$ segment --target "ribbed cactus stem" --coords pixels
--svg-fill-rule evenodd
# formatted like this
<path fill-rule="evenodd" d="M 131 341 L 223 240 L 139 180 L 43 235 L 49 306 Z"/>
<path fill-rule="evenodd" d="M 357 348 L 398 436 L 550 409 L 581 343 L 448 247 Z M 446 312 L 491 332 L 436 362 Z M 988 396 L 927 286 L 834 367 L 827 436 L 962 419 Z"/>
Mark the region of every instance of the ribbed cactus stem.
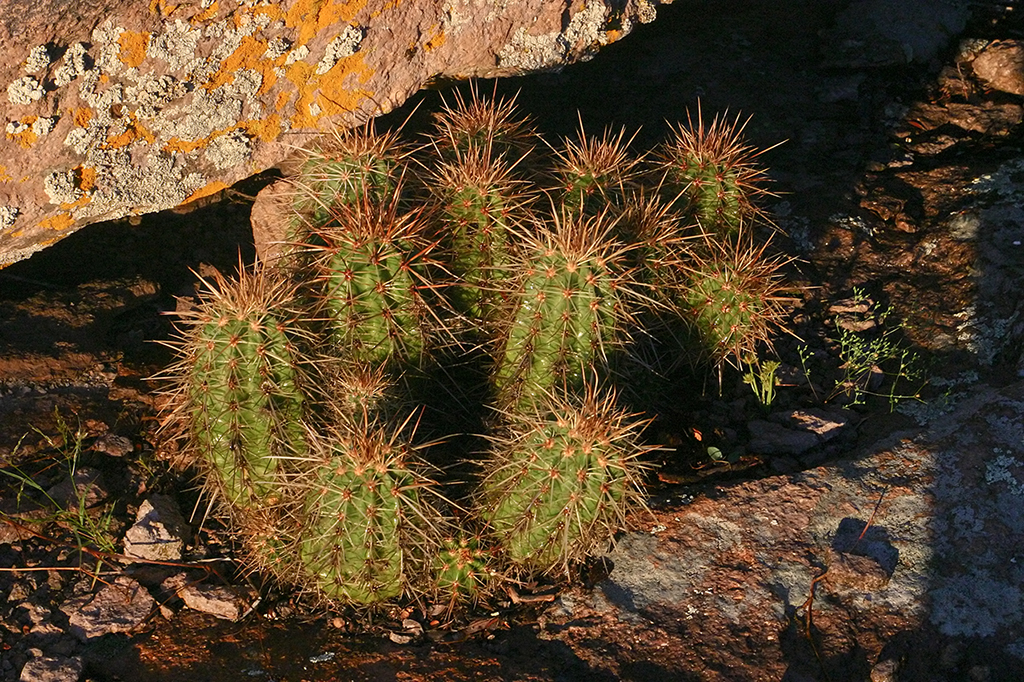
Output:
<path fill-rule="evenodd" d="M 603 368 L 607 352 L 619 342 L 625 316 L 622 266 L 626 250 L 611 238 L 611 225 L 601 216 L 565 215 L 551 226 L 538 228 L 538 236 L 525 252 L 521 268 L 525 274 L 520 289 L 515 293 L 516 305 L 505 343 L 498 357 L 494 383 L 503 403 L 530 411 L 553 390 L 576 392 L 583 388 L 584 381 Z"/>
<path fill-rule="evenodd" d="M 770 344 L 772 327 L 781 325 L 783 314 L 779 292 L 778 272 L 783 263 L 765 256 L 766 245 L 758 247 L 738 245 L 733 248 L 707 248 L 716 252 L 712 258 L 693 265 L 688 271 L 688 284 L 683 292 L 684 303 L 711 359 L 719 363 L 729 357 L 738 364 L 751 354 L 756 354 L 758 344 Z"/>
<path fill-rule="evenodd" d="M 303 396 L 299 389 L 294 351 L 281 316 L 290 297 L 288 288 L 260 271 L 253 274 L 242 273 L 238 282 L 229 282 L 218 274 L 207 298 L 196 309 L 184 314 L 189 327 L 182 343 L 180 401 L 175 416 L 186 421 L 192 448 L 209 474 L 208 485 L 229 510 L 242 511 L 279 503 L 283 460 L 302 455 L 306 449 L 303 421 Z"/>
<path fill-rule="evenodd" d="M 497 444 L 495 457 L 483 482 L 480 507 L 497 546 L 501 546 L 513 563 L 529 571 L 565 570 L 610 539 L 624 524 L 626 514 L 642 505 L 638 487 L 640 468 L 636 458 L 645 450 L 637 444 L 637 437 L 644 425 L 615 407 L 613 395 L 600 396 L 588 390 L 582 399 L 549 399 L 545 411 L 513 417 L 508 438 Z"/>
<path fill-rule="evenodd" d="M 765 174 L 754 162 L 760 153 L 745 143 L 742 137 L 744 125 L 737 121 L 731 122 L 715 117 L 707 126 L 699 110 L 697 124 L 673 129 L 671 138 L 658 153 L 658 164 L 664 172 L 663 188 L 670 196 L 682 198 L 683 209 L 707 231 L 726 238 L 736 237 L 742 225 L 759 212 L 752 201 L 759 195 L 767 193 L 763 187 Z"/>
<path fill-rule="evenodd" d="M 409 588 L 419 566 L 422 571 L 423 557 L 433 553 L 432 526 L 438 516 L 424 500 L 422 490 L 430 483 L 414 472 L 409 463 L 410 448 L 397 436 L 383 432 L 372 424 L 364 424 L 332 435 L 331 443 L 322 445 L 318 462 L 298 484 L 306 490 L 306 499 L 302 513 L 304 523 L 298 548 L 298 563 L 308 582 L 324 597 L 355 605 L 373 605 L 396 598 Z"/>
<path fill-rule="evenodd" d="M 515 251 L 514 231 L 523 217 L 525 197 L 511 173 L 513 166 L 500 159 L 493 159 L 479 149 L 466 152 L 456 151 L 451 160 L 442 162 L 433 177 L 432 187 L 439 203 L 446 268 L 455 281 L 452 297 L 457 312 L 493 325 L 502 307 L 509 280 L 514 277 L 513 258 Z"/>
<path fill-rule="evenodd" d="M 394 202 L 385 206 L 365 204 L 355 207 L 341 207 L 334 212 L 336 225 L 321 231 L 325 244 L 311 248 L 313 268 L 319 285 L 323 314 L 327 318 L 330 342 L 340 356 L 362 363 L 371 368 L 387 364 L 417 364 L 424 348 L 425 323 L 428 313 L 422 294 L 424 283 L 423 268 L 432 245 L 423 237 L 427 224 L 420 213 L 402 213 Z"/>
<path fill-rule="evenodd" d="M 300 222 L 306 229 L 313 232 L 330 223 L 337 206 L 356 205 L 366 201 L 384 204 L 392 202 L 398 192 L 407 152 L 398 144 L 398 133 L 376 134 L 372 124 L 358 128 L 336 130 L 332 135 L 326 136 L 319 146 L 306 152 L 306 158 L 291 181 L 295 189 L 294 207 Z"/>
<path fill-rule="evenodd" d="M 557 190 L 566 212 L 593 215 L 622 210 L 633 187 L 638 161 L 632 158 L 627 148 L 631 140 L 626 140 L 624 128 L 616 136 L 606 131 L 602 138 L 588 137 L 581 128 L 577 142 L 567 142 L 562 150 L 556 152 L 554 173 L 558 180 Z"/>

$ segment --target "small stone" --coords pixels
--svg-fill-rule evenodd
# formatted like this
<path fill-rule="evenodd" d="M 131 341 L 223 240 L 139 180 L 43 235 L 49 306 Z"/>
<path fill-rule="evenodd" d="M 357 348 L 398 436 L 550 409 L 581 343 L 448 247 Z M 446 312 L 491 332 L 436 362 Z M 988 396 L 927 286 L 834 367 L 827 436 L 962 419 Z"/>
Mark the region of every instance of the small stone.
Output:
<path fill-rule="evenodd" d="M 873 666 L 870 672 L 870 682 L 897 682 L 898 661 L 892 659 L 888 659 L 880 662 Z"/>
<path fill-rule="evenodd" d="M 71 600 L 62 606 L 61 610 L 68 614 L 71 632 L 82 641 L 89 641 L 110 633 L 128 632 L 137 627 L 148 618 L 155 606 L 155 602 L 147 590 L 134 580 L 125 576 L 120 576 L 113 583 L 106 586 L 93 596 Z"/>
<path fill-rule="evenodd" d="M 131 440 L 125 437 L 114 434 L 108 432 L 96 440 L 93 446 L 93 450 L 113 457 L 122 457 L 129 454 L 133 451 L 133 445 Z"/>
<path fill-rule="evenodd" d="M 827 578 L 830 584 L 836 587 L 845 588 L 861 591 L 876 591 L 882 589 L 888 584 L 890 576 L 874 557 L 837 551 L 830 548 L 828 552 L 828 569 Z"/>
<path fill-rule="evenodd" d="M 194 610 L 212 615 L 230 621 L 238 621 L 251 607 L 255 594 L 250 590 L 237 587 L 227 587 L 200 583 L 184 585 L 178 592 L 187 607 Z"/>
<path fill-rule="evenodd" d="M 181 554 L 190 531 L 175 501 L 168 496 L 156 494 L 151 496 L 142 502 L 136 516 L 136 523 L 127 531 L 124 542 L 124 552 L 127 556 L 146 560 L 163 561 L 174 561 L 181 558 Z"/>
<path fill-rule="evenodd" d="M 84 666 L 81 657 L 47 656 L 41 656 L 29 660 L 23 667 L 19 678 L 20 682 L 76 682 L 80 679 Z"/>
<path fill-rule="evenodd" d="M 789 411 L 772 417 L 787 427 L 814 434 L 820 443 L 827 442 L 839 434 L 844 426 L 849 422 L 849 412 L 841 409 L 810 408 Z"/>
<path fill-rule="evenodd" d="M 812 433 L 791 429 L 776 423 L 762 420 L 752 420 L 747 424 L 750 435 L 749 450 L 757 454 L 772 455 L 792 455 L 799 454 L 818 445 L 818 438 Z"/>

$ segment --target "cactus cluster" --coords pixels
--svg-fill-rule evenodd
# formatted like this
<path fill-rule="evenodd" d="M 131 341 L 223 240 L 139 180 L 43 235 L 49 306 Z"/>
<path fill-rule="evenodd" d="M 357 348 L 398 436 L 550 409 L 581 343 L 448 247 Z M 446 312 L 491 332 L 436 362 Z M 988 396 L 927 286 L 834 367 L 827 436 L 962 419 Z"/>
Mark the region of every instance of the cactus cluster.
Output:
<path fill-rule="evenodd" d="M 184 318 L 169 422 L 179 425 L 218 507 L 227 513 L 253 566 L 333 602 L 364 608 L 415 596 L 453 606 L 486 598 L 506 580 L 570 572 L 581 560 L 609 542 L 633 510 L 641 509 L 645 420 L 619 404 L 617 385 L 638 334 L 655 334 L 650 320 L 674 321 L 690 330 L 675 352 L 713 365 L 740 359 L 767 346 L 782 313 L 776 298 L 779 265 L 752 236 L 761 176 L 735 122 L 674 129 L 670 140 L 649 156 L 634 156 L 624 133 L 579 138 L 558 149 L 548 146 L 510 103 L 473 96 L 446 104 L 419 145 L 366 127 L 336 134 L 306 154 L 291 180 L 289 256 L 230 280 L 208 281 L 206 297 Z M 458 487 L 425 461 L 414 425 L 426 408 L 410 387 L 445 371 L 444 363 L 475 364 L 488 385 L 472 393 L 490 400 L 483 451 L 472 456 L 473 481 Z"/>

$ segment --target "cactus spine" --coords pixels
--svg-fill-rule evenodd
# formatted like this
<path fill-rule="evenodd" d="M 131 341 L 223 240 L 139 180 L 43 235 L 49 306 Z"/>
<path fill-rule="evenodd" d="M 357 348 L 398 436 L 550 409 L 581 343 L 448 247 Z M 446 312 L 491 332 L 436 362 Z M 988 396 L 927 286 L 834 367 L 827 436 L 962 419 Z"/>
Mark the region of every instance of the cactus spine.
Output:
<path fill-rule="evenodd" d="M 304 454 L 306 447 L 303 423 L 303 402 L 292 344 L 280 315 L 290 297 L 288 285 L 259 272 L 242 275 L 235 284 L 217 274 L 213 283 L 206 283 L 210 295 L 186 316 L 187 327 L 181 345 L 182 361 L 176 372 L 181 376 L 175 417 L 185 423 L 193 450 L 208 473 L 207 484 L 231 512 L 243 512 L 279 503 L 283 460 Z"/>
<path fill-rule="evenodd" d="M 481 507 L 496 545 L 503 547 L 510 560 L 522 569 L 543 571 L 564 570 L 607 541 L 624 525 L 626 514 L 642 505 L 637 457 L 643 452 L 636 439 L 644 425 L 615 407 L 615 396 L 588 389 L 582 398 L 562 399 L 550 396 L 544 410 L 529 415 L 512 416 L 508 436 L 497 443 L 497 452 L 482 483 Z"/>
<path fill-rule="evenodd" d="M 525 276 L 516 296 L 518 300 L 504 346 L 499 355 L 493 382 L 504 403 L 529 412 L 553 390 L 579 392 L 593 372 L 603 369 L 607 352 L 619 342 L 623 331 L 625 278 L 621 268 L 628 249 L 611 238 L 612 227 L 604 216 L 563 215 L 550 226 L 539 226 L 521 265 Z"/>

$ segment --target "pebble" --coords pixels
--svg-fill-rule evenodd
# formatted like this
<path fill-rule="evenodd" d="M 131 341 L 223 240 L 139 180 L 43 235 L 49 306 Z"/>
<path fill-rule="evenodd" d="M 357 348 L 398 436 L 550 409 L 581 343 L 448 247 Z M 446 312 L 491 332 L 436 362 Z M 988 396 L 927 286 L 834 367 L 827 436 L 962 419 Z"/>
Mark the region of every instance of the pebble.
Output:
<path fill-rule="evenodd" d="M 249 611 L 255 598 L 255 592 L 242 587 L 212 585 L 201 583 L 187 583 L 178 590 L 178 595 L 188 608 L 226 620 L 237 621 Z"/>
<path fill-rule="evenodd" d="M 190 531 L 174 499 L 165 495 L 155 494 L 144 500 L 138 510 L 135 523 L 127 532 L 124 541 L 124 554 L 130 557 L 146 560 L 161 561 L 175 561 L 180 559 Z"/>
<path fill-rule="evenodd" d="M 146 620 L 155 608 L 155 601 L 146 589 L 134 580 L 125 576 L 120 576 L 112 583 L 104 587 L 97 594 L 74 599 L 64 604 L 61 608 L 69 617 L 70 631 L 79 639 L 86 642 L 110 633 L 129 632 Z"/>
<path fill-rule="evenodd" d="M 81 657 L 47 656 L 39 656 L 28 661 L 22 669 L 19 678 L 20 682 L 76 682 L 80 679 L 84 666 Z"/>

